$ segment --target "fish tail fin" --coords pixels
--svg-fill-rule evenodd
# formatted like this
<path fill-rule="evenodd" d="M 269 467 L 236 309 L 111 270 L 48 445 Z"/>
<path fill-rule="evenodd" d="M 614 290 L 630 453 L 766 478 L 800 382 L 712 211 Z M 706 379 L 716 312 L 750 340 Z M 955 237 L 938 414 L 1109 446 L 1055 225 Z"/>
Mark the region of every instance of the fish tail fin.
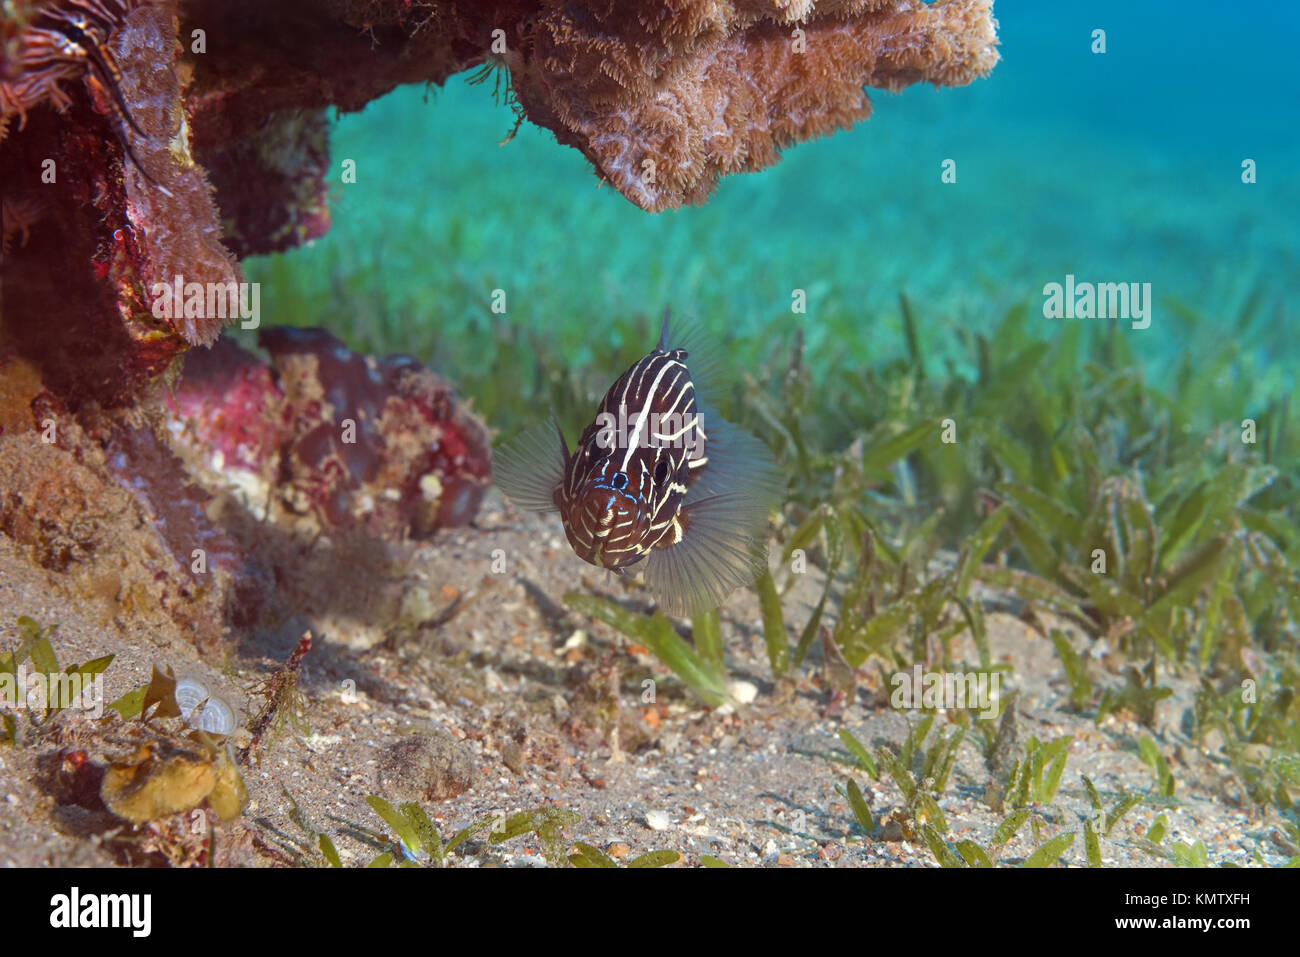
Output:
<path fill-rule="evenodd" d="M 645 561 L 645 582 L 667 614 L 690 616 L 719 606 L 734 589 L 752 583 L 767 566 L 766 524 L 770 510 L 779 503 L 784 480 L 779 468 L 764 444 L 716 416 L 702 420 L 707 436 L 708 463 L 696 477 L 684 499 L 681 512 L 684 528 L 681 540 L 670 547 L 653 549 Z"/>
<path fill-rule="evenodd" d="M 558 510 L 553 495 L 562 482 L 568 458 L 568 450 L 557 420 L 552 414 L 550 421 L 536 423 L 496 450 L 493 457 L 493 471 L 495 484 L 519 507 L 529 511 L 549 512 Z"/>

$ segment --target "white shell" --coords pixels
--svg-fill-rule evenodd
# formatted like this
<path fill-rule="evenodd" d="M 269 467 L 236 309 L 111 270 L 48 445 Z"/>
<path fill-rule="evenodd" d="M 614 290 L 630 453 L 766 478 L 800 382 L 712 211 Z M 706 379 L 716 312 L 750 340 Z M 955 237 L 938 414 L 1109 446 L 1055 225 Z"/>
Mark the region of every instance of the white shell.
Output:
<path fill-rule="evenodd" d="M 214 735 L 225 736 L 232 733 L 236 726 L 233 710 L 225 700 L 212 694 L 202 683 L 194 679 L 184 678 L 177 680 L 175 698 L 182 717 L 190 726 Z"/>

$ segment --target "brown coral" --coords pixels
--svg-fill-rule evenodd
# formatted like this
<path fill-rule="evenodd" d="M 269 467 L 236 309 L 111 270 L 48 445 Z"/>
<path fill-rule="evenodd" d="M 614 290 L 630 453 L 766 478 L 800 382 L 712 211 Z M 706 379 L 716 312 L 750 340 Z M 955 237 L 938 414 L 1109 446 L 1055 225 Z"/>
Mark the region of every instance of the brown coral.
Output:
<path fill-rule="evenodd" d="M 178 275 L 186 282 L 223 284 L 243 281 L 242 273 L 230 252 L 223 246 L 220 219 L 206 176 L 189 151 L 185 112 L 176 68 L 176 15 L 171 3 L 134 9 L 114 39 L 114 50 L 122 67 L 121 94 L 146 136 L 136 138 L 136 151 L 145 170 L 126 164 L 127 220 L 138 238 L 140 262 L 130 264 L 132 274 L 119 280 L 140 282 L 148 292 L 158 283 L 171 284 Z M 225 320 L 212 315 L 174 317 L 173 326 L 189 344 L 211 345 L 219 335 Z M 151 292 L 142 304 L 151 306 L 154 300 Z"/>
<path fill-rule="evenodd" d="M 252 127 L 249 118 L 333 105 L 352 110 L 399 84 L 424 80 L 440 83 L 454 73 L 489 62 L 509 69 L 512 89 L 527 119 L 554 131 L 559 141 L 579 148 L 624 196 L 650 211 L 703 202 L 723 175 L 767 167 L 791 144 L 848 127 L 871 113 L 864 85 L 893 91 L 918 81 L 956 87 L 989 73 L 999 58 L 991 0 L 668 0 L 659 3 L 606 0 L 513 0 L 469 5 L 437 0 L 325 0 L 313 11 L 239 1 L 192 0 L 187 10 L 223 44 L 227 28 L 245 37 L 253 24 L 262 36 L 288 31 L 301 39 L 292 58 L 242 42 L 240 60 L 205 59 L 192 92 L 200 141 L 205 127 L 218 131 L 214 146 Z M 332 83 L 343 72 L 353 82 Z"/>
<path fill-rule="evenodd" d="M 236 262 L 222 244 L 220 221 L 207 178 L 188 150 L 185 109 L 175 64 L 178 53 L 175 3 L 164 0 L 55 0 L 24 5 L 25 18 L 6 22 L 24 57 L 4 64 L 18 75 L 5 79 L 6 97 L 21 105 L 20 120 L 0 144 L 0 180 L 4 185 L 4 233 L 10 248 L 3 261 L 4 333 L 16 349 L 38 363 L 46 382 L 75 406 L 90 398 L 108 406 L 129 403 L 189 345 L 214 341 L 225 321 L 211 316 L 164 317 L 155 313 L 155 285 L 183 276 L 186 282 L 225 283 L 243 279 Z M 48 38 L 64 17 L 91 6 L 115 12 L 110 32 L 96 27 L 96 59 L 112 67 L 92 67 L 91 40 L 68 26 L 80 54 L 64 53 L 48 67 L 32 51 L 32 34 Z M 35 78 L 41 80 L 43 97 L 20 95 Z M 80 76 L 86 84 L 57 82 Z"/>
<path fill-rule="evenodd" d="M 518 97 L 530 119 L 555 130 L 559 140 L 581 149 L 603 175 L 628 198 L 649 211 L 705 201 L 722 174 L 757 170 L 775 163 L 781 148 L 846 127 L 869 116 L 871 105 L 863 85 L 895 90 L 922 80 L 945 86 L 962 85 L 989 72 L 998 59 L 991 0 L 942 0 L 929 6 L 916 0 L 831 0 L 667 3 L 647 17 L 625 5 L 593 1 L 552 5 L 536 22 L 522 55 L 509 59 Z"/>
<path fill-rule="evenodd" d="M 355 110 L 403 83 L 443 81 L 461 70 L 493 65 L 507 72 L 520 113 L 587 155 L 600 176 L 648 211 L 704 202 L 722 175 L 770 166 L 793 143 L 845 128 L 871 112 L 864 85 L 895 91 L 915 81 L 957 86 L 987 73 L 999 59 L 991 0 L 526 0 L 467 3 L 444 0 L 15 0 L 0 8 L 0 130 L 0 182 L 4 190 L 4 334 L 74 409 L 89 398 L 104 406 L 129 404 L 188 346 L 214 342 L 228 315 L 158 315 L 153 290 L 175 279 L 220 286 L 242 279 L 235 257 L 287 248 L 329 228 L 326 107 Z M 88 35 L 67 18 L 87 9 L 104 11 Z M 57 161 L 58 183 L 41 178 L 50 159 Z"/>

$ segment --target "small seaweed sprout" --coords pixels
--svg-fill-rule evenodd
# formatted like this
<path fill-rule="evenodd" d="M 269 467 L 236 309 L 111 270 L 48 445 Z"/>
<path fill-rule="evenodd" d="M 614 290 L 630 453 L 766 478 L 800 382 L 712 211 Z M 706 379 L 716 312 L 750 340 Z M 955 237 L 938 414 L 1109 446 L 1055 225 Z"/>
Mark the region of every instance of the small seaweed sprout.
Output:
<path fill-rule="evenodd" d="M 498 105 L 507 104 L 515 116 L 514 126 L 498 145 L 502 147 L 514 139 L 526 118 L 522 105 L 519 101 L 513 85 L 512 76 L 508 66 L 504 60 L 492 55 L 467 77 L 467 82 L 473 85 L 483 85 L 490 77 L 493 81 L 493 101 Z"/>

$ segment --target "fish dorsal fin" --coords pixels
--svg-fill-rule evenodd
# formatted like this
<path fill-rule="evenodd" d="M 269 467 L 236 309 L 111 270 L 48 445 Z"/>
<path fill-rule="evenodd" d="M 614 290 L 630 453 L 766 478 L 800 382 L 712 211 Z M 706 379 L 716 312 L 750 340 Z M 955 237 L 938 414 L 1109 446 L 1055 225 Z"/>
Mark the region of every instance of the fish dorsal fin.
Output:
<path fill-rule="evenodd" d="M 659 352 L 667 352 L 669 348 L 671 321 L 671 307 L 666 307 L 665 310 L 658 342 L 656 347 Z"/>
<path fill-rule="evenodd" d="M 666 311 L 665 322 L 657 348 L 661 353 L 681 349 L 687 353 L 686 362 L 697 396 L 707 401 L 714 398 L 723 378 L 721 371 L 724 367 L 715 338 L 698 319 L 677 319 L 671 322 Z"/>
<path fill-rule="evenodd" d="M 552 415 L 551 420 L 536 423 L 496 450 L 493 457 L 494 483 L 519 507 L 530 511 L 549 512 L 557 511 L 554 497 L 563 480 L 569 454 L 558 420 Z"/>
<path fill-rule="evenodd" d="M 550 418 L 557 436 L 561 455 L 562 467 L 566 470 L 571 456 L 557 416 L 552 409 Z"/>

